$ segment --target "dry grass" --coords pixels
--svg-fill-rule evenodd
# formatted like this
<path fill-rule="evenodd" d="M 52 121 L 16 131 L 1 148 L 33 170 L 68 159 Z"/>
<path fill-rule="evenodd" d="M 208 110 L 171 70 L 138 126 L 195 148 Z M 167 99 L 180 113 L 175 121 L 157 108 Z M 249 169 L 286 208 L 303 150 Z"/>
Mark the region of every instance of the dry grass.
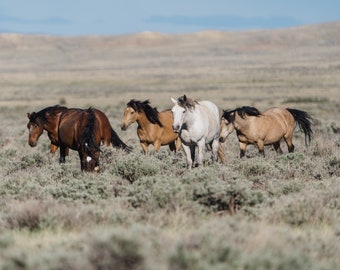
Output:
<path fill-rule="evenodd" d="M 340 263 L 338 256 L 340 249 L 339 207 L 340 147 L 339 131 L 340 95 L 340 55 L 339 23 L 289 29 L 233 33 L 212 31 L 185 35 L 167 35 L 146 32 L 136 35 L 117 37 L 85 37 L 63 38 L 44 36 L 0 35 L 0 85 L 1 89 L 0 112 L 0 265 L 3 269 L 107 269 L 113 266 L 117 269 L 335 269 Z M 279 156 L 269 147 L 265 149 L 266 159 L 259 157 L 256 148 L 249 146 L 245 160 L 238 159 L 239 150 L 234 133 L 223 146 L 227 157 L 227 165 L 210 164 L 208 154 L 204 167 L 186 171 L 184 153 L 170 154 L 166 147 L 146 157 L 142 155 L 134 125 L 124 132 L 119 127 L 125 105 L 131 98 L 151 100 L 151 104 L 160 110 L 171 107 L 170 97 L 184 94 L 199 99 L 209 99 L 215 102 L 221 110 L 246 105 L 256 106 L 261 110 L 274 105 L 307 110 L 314 118 L 314 138 L 309 148 L 305 148 L 303 135 L 297 131 L 294 137 L 296 153 Z M 27 143 L 26 114 L 61 102 L 71 107 L 95 106 L 107 114 L 112 125 L 122 139 L 136 150 L 130 155 L 105 147 L 101 156 L 102 171 L 98 174 L 81 174 L 77 154 L 72 151 L 66 163 L 59 166 L 57 156 L 48 155 L 49 142 L 45 133 L 36 148 L 30 148 Z"/>

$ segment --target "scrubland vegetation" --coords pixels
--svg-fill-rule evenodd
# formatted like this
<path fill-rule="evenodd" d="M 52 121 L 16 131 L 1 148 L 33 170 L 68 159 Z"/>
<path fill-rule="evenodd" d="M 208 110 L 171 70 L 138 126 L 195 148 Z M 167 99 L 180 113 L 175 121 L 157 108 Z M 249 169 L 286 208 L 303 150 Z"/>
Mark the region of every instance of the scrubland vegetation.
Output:
<path fill-rule="evenodd" d="M 151 33 L 122 37 L 95 37 L 61 38 L 32 36 L 0 35 L 0 58 L 3 64 L 0 70 L 0 178 L 0 268 L 5 269 L 268 269 L 339 269 L 340 261 L 340 96 L 340 59 L 336 56 L 340 54 L 339 23 L 285 30 L 232 33 L 211 32 L 180 36 L 169 36 Z M 211 99 L 221 110 L 249 104 L 263 110 L 273 105 L 307 110 L 314 119 L 314 137 L 309 147 L 305 147 L 303 134 L 296 129 L 294 138 L 295 152 L 288 155 L 286 145 L 281 143 L 285 154 L 278 156 L 271 147 L 265 147 L 266 158 L 259 157 L 255 147 L 248 147 L 246 158 L 240 160 L 236 134 L 232 134 L 223 146 L 227 159 L 226 164 L 211 164 L 208 151 L 204 166 L 187 171 L 183 152 L 171 153 L 166 146 L 158 152 L 146 156 L 142 154 L 134 124 L 125 133 L 119 129 L 125 105 L 131 98 L 150 99 L 152 105 L 160 110 L 171 107 L 170 95 L 176 97 L 184 94 L 199 99 Z M 104 111 L 122 140 L 135 148 L 131 154 L 103 146 L 100 160 L 102 169 L 98 174 L 81 173 L 77 153 L 72 151 L 65 164 L 58 164 L 58 154 L 49 155 L 49 141 L 46 134 L 42 135 L 36 148 L 28 147 L 27 114 L 58 103 L 71 107 L 96 107 Z"/>

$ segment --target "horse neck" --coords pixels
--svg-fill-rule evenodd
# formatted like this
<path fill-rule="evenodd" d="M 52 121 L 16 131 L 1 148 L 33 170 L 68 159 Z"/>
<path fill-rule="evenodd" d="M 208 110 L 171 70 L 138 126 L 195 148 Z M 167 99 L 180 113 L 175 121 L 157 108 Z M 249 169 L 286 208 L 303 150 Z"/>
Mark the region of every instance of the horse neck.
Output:
<path fill-rule="evenodd" d="M 51 119 L 52 118 L 50 118 L 46 120 L 43 126 L 44 130 L 45 130 L 49 133 L 57 132 L 58 128 L 59 120 L 60 116 L 56 116 Z"/>
<path fill-rule="evenodd" d="M 232 123 L 234 127 L 236 130 L 240 130 L 241 131 L 249 126 L 251 118 L 250 120 L 248 116 L 245 116 L 245 118 L 243 118 L 236 113 L 235 118 L 235 119 Z"/>
<path fill-rule="evenodd" d="M 185 124 L 189 127 L 192 126 L 195 122 L 196 118 L 196 114 L 197 112 L 195 113 L 194 111 L 188 110 L 186 115 L 186 119 L 185 117 L 183 124 Z"/>
<path fill-rule="evenodd" d="M 144 111 L 140 111 L 142 112 L 138 112 L 138 116 L 136 122 L 138 123 L 139 127 L 143 128 L 141 129 L 146 129 L 152 124 L 148 119 Z"/>

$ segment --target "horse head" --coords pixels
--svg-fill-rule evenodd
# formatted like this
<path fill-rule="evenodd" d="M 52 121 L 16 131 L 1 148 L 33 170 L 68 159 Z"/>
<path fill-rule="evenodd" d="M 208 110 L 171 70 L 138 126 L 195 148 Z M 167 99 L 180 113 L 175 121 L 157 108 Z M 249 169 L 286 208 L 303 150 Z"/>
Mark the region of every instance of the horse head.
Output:
<path fill-rule="evenodd" d="M 186 107 L 180 105 L 179 101 L 171 97 L 171 99 L 174 104 L 174 105 L 171 110 L 173 115 L 173 123 L 172 127 L 174 131 L 175 132 L 179 132 L 184 122 L 185 116 L 187 110 Z"/>
<path fill-rule="evenodd" d="M 121 125 L 121 129 L 123 130 L 127 130 L 127 129 L 130 125 L 136 121 L 137 121 L 138 115 L 138 111 L 136 110 L 131 106 L 127 105 L 126 109 L 125 109 Z"/>
<path fill-rule="evenodd" d="M 187 98 L 186 95 L 184 95 L 180 97 L 177 100 L 171 97 L 171 99 L 174 104 L 173 108 L 170 110 L 172 111 L 174 120 L 173 127 L 174 132 L 178 132 L 186 121 L 187 115 L 188 115 L 187 111 L 192 111 L 195 109 L 195 105 L 199 103 L 191 98 Z"/>
<path fill-rule="evenodd" d="M 234 128 L 234 127 L 233 123 L 235 119 L 235 111 L 232 111 L 224 110 L 221 118 L 220 127 L 220 136 L 219 141 L 221 142 L 225 142 L 226 138 L 233 132 Z"/>
<path fill-rule="evenodd" d="M 43 129 L 43 125 L 37 116 L 37 113 L 33 112 L 31 113 L 27 113 L 27 118 L 28 116 L 29 121 L 27 125 L 28 131 L 29 129 L 29 134 L 28 143 L 31 147 L 35 147 L 39 138 L 43 132 L 44 128 Z"/>

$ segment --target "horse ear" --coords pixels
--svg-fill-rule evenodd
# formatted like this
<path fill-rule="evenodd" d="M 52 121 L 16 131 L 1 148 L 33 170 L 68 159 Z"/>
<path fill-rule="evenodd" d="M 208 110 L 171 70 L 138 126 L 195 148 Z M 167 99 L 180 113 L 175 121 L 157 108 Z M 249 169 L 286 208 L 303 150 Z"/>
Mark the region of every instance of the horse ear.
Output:
<path fill-rule="evenodd" d="M 36 113 L 34 112 L 30 113 L 27 113 L 27 117 L 31 120 L 31 119 L 35 119 L 36 115 Z"/>
<path fill-rule="evenodd" d="M 186 101 L 187 101 L 187 98 L 185 94 L 183 96 L 183 100 Z"/>
<path fill-rule="evenodd" d="M 177 100 L 172 97 L 171 96 L 171 101 L 175 104 L 177 104 Z"/>

